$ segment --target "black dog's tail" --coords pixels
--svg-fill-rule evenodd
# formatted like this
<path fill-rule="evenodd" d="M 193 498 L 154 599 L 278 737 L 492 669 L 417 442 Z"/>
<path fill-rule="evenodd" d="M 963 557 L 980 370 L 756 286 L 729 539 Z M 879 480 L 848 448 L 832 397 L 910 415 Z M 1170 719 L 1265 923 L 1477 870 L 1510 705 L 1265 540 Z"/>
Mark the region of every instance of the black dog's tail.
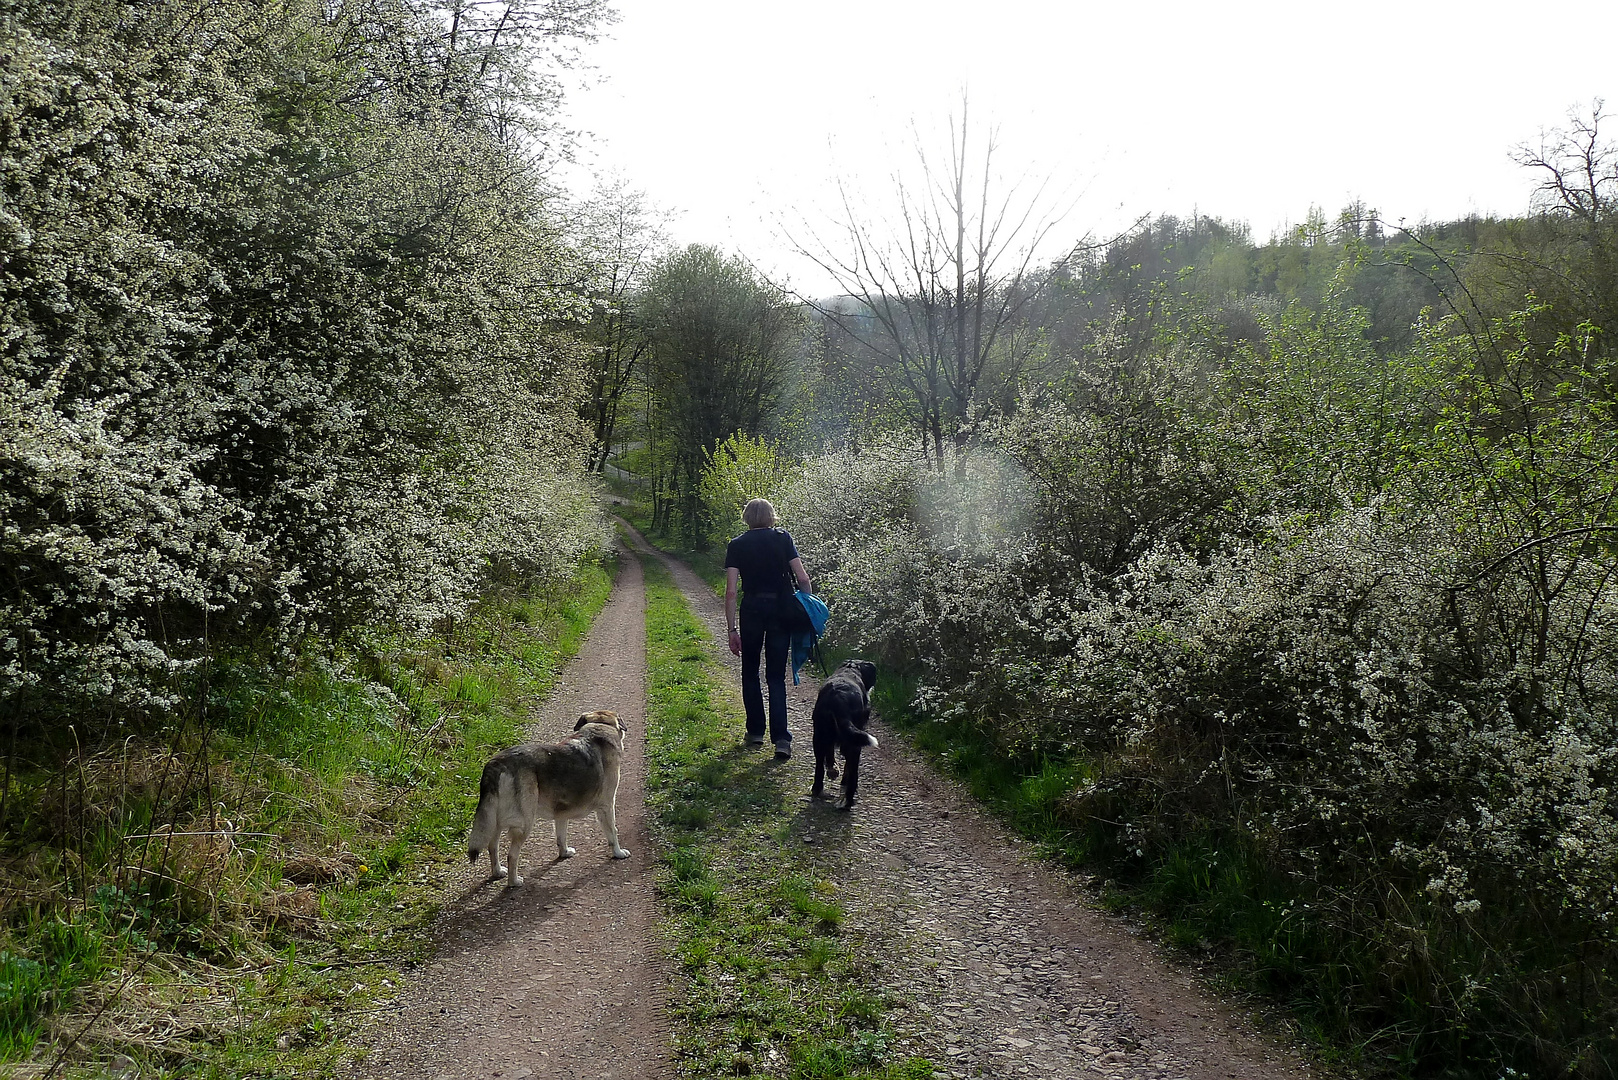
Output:
<path fill-rule="evenodd" d="M 879 746 L 877 739 L 865 729 L 854 724 L 848 719 L 839 717 L 838 722 L 841 737 L 857 743 L 863 743 L 868 746 L 874 748 Z"/>

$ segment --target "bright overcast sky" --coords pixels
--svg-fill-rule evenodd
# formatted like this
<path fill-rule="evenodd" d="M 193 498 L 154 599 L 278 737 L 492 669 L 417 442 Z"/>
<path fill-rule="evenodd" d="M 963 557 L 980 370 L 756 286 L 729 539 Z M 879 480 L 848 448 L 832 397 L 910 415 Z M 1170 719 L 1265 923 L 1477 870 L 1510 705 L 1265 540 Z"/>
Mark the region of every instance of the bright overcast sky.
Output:
<path fill-rule="evenodd" d="M 973 116 L 999 125 L 1002 163 L 1015 171 L 1049 176 L 1077 196 L 1069 233 L 1104 236 L 1143 213 L 1211 214 L 1248 223 L 1258 241 L 1319 205 L 1331 215 L 1357 197 L 1392 222 L 1523 211 L 1533 182 L 1509 157 L 1513 147 L 1564 121 L 1569 108 L 1606 96 L 1618 108 L 1618 1 L 1572 0 L 1556 5 L 1369 0 L 1353 3 L 1038 2 L 1034 0 L 821 0 L 813 5 L 762 0 L 615 0 L 621 18 L 588 54 L 596 82 L 570 94 L 571 121 L 589 132 L 583 158 L 592 169 L 616 173 L 674 215 L 668 231 L 677 242 L 708 242 L 739 252 L 811 289 L 814 276 L 781 243 L 778 222 L 817 214 L 839 175 L 880 188 L 912 128 L 937 130 L 968 89 Z"/>

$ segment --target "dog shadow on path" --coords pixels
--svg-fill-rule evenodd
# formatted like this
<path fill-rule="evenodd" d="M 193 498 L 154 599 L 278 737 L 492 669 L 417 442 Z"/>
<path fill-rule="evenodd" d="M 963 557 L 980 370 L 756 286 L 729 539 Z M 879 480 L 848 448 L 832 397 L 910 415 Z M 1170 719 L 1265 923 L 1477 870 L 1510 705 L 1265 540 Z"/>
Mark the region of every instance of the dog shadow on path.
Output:
<path fill-rule="evenodd" d="M 439 957 L 449 957 L 505 945 L 518 935 L 540 934 L 553 919 L 565 919 L 569 927 L 577 927 L 580 911 L 575 895 L 615 876 L 612 871 L 621 865 L 602 857 L 596 865 L 564 866 L 563 859 L 540 863 L 523 859 L 524 886 L 509 890 L 503 880 L 488 881 L 481 859 L 474 880 L 444 906 L 439 916 Z M 575 864 L 596 854 L 593 850 L 588 856 L 583 852 L 564 862 Z"/>
<path fill-rule="evenodd" d="M 805 849 L 819 849 L 843 854 L 853 845 L 855 831 L 854 815 L 859 811 L 844 811 L 835 807 L 836 796 L 832 794 L 820 799 L 811 798 L 806 793 L 799 796 L 799 806 L 793 816 L 789 827 L 792 843 Z"/>

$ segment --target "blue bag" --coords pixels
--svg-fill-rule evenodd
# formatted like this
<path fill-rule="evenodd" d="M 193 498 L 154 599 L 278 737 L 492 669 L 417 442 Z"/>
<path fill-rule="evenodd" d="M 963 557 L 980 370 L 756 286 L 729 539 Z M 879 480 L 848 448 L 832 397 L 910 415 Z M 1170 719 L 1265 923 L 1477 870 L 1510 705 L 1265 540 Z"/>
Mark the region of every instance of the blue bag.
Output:
<path fill-rule="evenodd" d="M 829 621 L 829 610 L 826 604 L 811 592 L 795 591 L 797 600 L 804 610 L 811 628 L 794 633 L 791 640 L 792 668 L 794 685 L 799 685 L 799 671 L 816 649 Z"/>

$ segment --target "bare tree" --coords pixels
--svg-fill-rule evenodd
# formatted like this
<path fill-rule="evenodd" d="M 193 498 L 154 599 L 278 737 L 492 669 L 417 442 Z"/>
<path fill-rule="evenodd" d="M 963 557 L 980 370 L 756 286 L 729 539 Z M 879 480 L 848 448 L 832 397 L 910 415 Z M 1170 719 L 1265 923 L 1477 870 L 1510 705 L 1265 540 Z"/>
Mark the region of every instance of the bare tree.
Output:
<path fill-rule="evenodd" d="M 893 211 L 884 217 L 840 180 L 838 212 L 826 235 L 811 225 L 786 230 L 794 248 L 835 280 L 843 295 L 828 302 L 805 298 L 822 316 L 865 345 L 876 358 L 875 373 L 905 396 L 924 451 L 939 469 L 944 468 L 946 439 L 962 445 L 987 409 L 986 379 L 1000 384 L 1017 379 L 1034 339 L 1022 324 L 1024 313 L 1050 282 L 1049 269 L 1036 261 L 1067 212 L 1047 197 L 1048 182 L 1003 182 L 997 173 L 998 134 L 993 127 L 980 137 L 970 124 L 968 101 L 963 95 L 959 116 L 950 117 L 948 151 L 941 159 L 929 152 L 918 132 L 913 143 L 918 170 L 912 178 L 895 173 Z"/>
<path fill-rule="evenodd" d="M 1606 118 L 1603 100 L 1594 99 L 1588 117 L 1578 110 L 1569 114 L 1569 127 L 1555 129 L 1545 134 L 1538 148 L 1523 146 L 1513 155 L 1517 163 L 1542 174 L 1537 193 L 1544 209 L 1551 213 L 1564 214 L 1591 225 L 1609 220 L 1618 208 L 1618 150 L 1601 139 L 1600 125 Z"/>
<path fill-rule="evenodd" d="M 1587 112 L 1576 110 L 1569 112 L 1568 126 L 1546 132 L 1537 147 L 1520 146 L 1513 158 L 1541 178 L 1536 193 L 1544 241 L 1519 274 L 1518 287 L 1552 303 L 1570 317 L 1589 320 L 1606 332 L 1593 338 L 1593 349 L 1608 354 L 1618 339 L 1618 145 L 1601 132 L 1601 124 L 1607 120 L 1602 99 L 1595 99 Z"/>

